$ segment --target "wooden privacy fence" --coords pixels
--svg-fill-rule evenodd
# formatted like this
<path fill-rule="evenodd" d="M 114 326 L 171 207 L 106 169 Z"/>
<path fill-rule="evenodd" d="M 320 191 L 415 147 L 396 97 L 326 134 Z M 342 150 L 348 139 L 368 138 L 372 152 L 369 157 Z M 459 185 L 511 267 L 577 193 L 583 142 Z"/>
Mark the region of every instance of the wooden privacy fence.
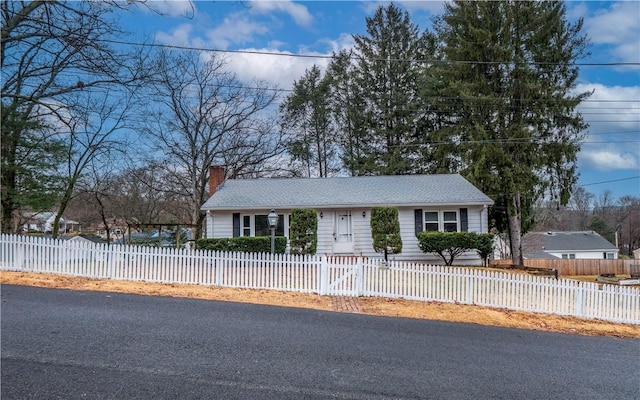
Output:
<path fill-rule="evenodd" d="M 400 262 L 384 262 L 380 260 L 356 257 L 301 256 L 219 252 L 181 249 L 94 244 L 12 235 L 0 235 L 0 270 L 43 272 L 95 278 L 170 283 L 211 285 L 255 289 L 269 289 L 315 293 L 322 295 L 370 296 L 459 303 L 598 319 L 635 324 L 640 324 L 640 288 L 605 285 L 601 288 L 597 284 L 549 277 L 486 270 L 481 268 L 439 266 Z"/>
<path fill-rule="evenodd" d="M 610 274 L 629 275 L 632 269 L 632 265 L 640 264 L 640 260 L 626 259 L 525 259 L 523 264 L 527 267 L 532 267 L 548 269 L 556 269 L 560 276 L 596 275 L 605 274 Z M 498 265 L 512 265 L 512 260 L 494 260 L 491 264 Z"/>

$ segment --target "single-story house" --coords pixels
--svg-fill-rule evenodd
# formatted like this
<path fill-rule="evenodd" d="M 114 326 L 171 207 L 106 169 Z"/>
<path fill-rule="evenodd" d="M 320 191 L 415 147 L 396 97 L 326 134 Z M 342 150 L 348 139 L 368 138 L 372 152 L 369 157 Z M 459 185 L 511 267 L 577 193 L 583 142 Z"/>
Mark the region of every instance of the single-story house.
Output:
<path fill-rule="evenodd" d="M 59 239 L 68 241 L 68 242 L 88 244 L 88 243 L 101 244 L 106 242 L 102 238 L 96 235 L 90 234 L 79 234 L 71 236 L 60 236 Z"/>
<path fill-rule="evenodd" d="M 23 232 L 53 232 L 53 225 L 56 214 L 55 212 L 25 212 L 23 215 L 24 222 L 23 227 Z M 59 223 L 60 225 L 59 232 L 62 233 L 78 232 L 80 230 L 80 226 L 79 222 L 62 218 L 61 218 Z"/>
<path fill-rule="evenodd" d="M 392 256 L 397 260 L 406 260 L 438 262 L 440 258 L 421 252 L 415 233 L 425 230 L 444 231 L 469 231 L 483 233 L 488 232 L 488 216 L 487 207 L 493 204 L 492 200 L 459 174 L 378 176 L 315 178 L 275 178 L 224 180 L 224 167 L 212 166 L 210 172 L 210 197 L 201 207 L 206 213 L 206 238 L 224 238 L 240 236 L 269 236 L 270 232 L 267 216 L 272 208 L 280 215 L 276 231 L 277 235 L 288 237 L 291 210 L 296 208 L 315 209 L 318 218 L 317 245 L 317 254 L 338 255 L 359 255 L 371 257 L 382 257 L 373 250 L 370 228 L 370 208 L 377 206 L 390 206 L 398 208 L 401 236 L 403 243 L 402 253 Z M 459 257 L 459 263 L 481 263 L 475 251 Z"/>
<path fill-rule="evenodd" d="M 612 244 L 596 232 L 592 231 L 551 231 L 547 232 L 530 232 L 524 235 L 522 239 L 522 249 L 524 258 L 535 259 L 535 258 L 558 259 L 617 259 L 619 250 Z"/>

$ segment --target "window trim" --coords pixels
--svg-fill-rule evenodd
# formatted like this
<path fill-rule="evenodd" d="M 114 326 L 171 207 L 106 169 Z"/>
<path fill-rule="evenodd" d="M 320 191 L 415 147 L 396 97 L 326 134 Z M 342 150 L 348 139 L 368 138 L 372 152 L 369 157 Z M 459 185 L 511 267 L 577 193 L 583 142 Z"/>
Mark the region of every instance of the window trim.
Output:
<path fill-rule="evenodd" d="M 460 211 L 455 209 L 441 209 L 435 210 L 431 210 L 424 210 L 422 214 L 424 219 L 422 224 L 424 231 L 434 231 L 427 229 L 427 224 L 434 224 L 435 220 L 431 220 L 426 217 L 428 213 L 437 213 L 438 232 L 461 232 L 461 224 Z M 445 213 L 452 213 L 455 215 L 456 231 L 446 231 L 444 228 L 446 224 L 450 224 L 454 221 L 445 221 Z"/>
<path fill-rule="evenodd" d="M 459 212 L 458 210 L 452 211 L 454 210 L 442 210 L 442 232 L 460 232 L 460 219 Z M 451 231 L 445 230 L 445 224 L 450 224 L 453 222 L 451 221 L 446 221 L 445 218 L 445 214 L 448 213 L 453 213 L 455 217 L 455 222 L 456 226 L 455 231 Z"/>
<path fill-rule="evenodd" d="M 248 237 L 255 237 L 255 222 L 257 216 L 267 216 L 267 214 L 259 213 L 252 213 L 248 214 L 240 214 L 240 236 L 245 236 L 245 229 L 249 229 L 249 233 Z M 288 238 L 289 232 L 290 214 L 286 214 L 282 213 L 284 214 L 279 214 L 279 218 L 278 225 L 282 223 L 283 225 L 283 232 L 284 236 Z M 245 226 L 245 217 L 249 217 L 249 226 Z M 276 229 L 276 235 L 278 235 L 277 228 Z"/>
<path fill-rule="evenodd" d="M 439 211 L 427 210 L 423 213 L 424 220 L 423 225 L 423 230 L 428 232 L 432 232 L 435 230 L 427 229 L 427 224 L 437 224 L 437 229 L 434 231 L 441 231 L 441 227 L 440 220 L 441 220 Z M 433 214 L 437 215 L 435 220 L 427 218 L 427 214 Z"/>

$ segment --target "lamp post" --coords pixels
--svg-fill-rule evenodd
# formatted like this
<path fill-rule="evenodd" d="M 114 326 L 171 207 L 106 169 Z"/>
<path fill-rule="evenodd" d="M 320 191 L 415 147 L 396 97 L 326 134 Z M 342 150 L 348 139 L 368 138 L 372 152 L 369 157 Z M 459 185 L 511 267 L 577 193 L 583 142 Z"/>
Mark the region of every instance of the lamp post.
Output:
<path fill-rule="evenodd" d="M 271 230 L 271 254 L 275 254 L 275 231 L 278 221 L 278 215 L 274 209 L 272 209 L 268 215 L 267 217 L 269 226 Z"/>

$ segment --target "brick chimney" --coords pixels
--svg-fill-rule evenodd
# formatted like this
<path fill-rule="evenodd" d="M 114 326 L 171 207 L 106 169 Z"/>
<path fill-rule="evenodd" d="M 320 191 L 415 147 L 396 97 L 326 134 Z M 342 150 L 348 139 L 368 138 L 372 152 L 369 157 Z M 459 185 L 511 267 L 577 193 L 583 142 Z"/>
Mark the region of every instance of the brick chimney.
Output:
<path fill-rule="evenodd" d="M 217 187 L 223 183 L 225 179 L 225 167 L 221 165 L 211 165 L 209 169 L 209 196 L 212 196 L 216 191 Z"/>

